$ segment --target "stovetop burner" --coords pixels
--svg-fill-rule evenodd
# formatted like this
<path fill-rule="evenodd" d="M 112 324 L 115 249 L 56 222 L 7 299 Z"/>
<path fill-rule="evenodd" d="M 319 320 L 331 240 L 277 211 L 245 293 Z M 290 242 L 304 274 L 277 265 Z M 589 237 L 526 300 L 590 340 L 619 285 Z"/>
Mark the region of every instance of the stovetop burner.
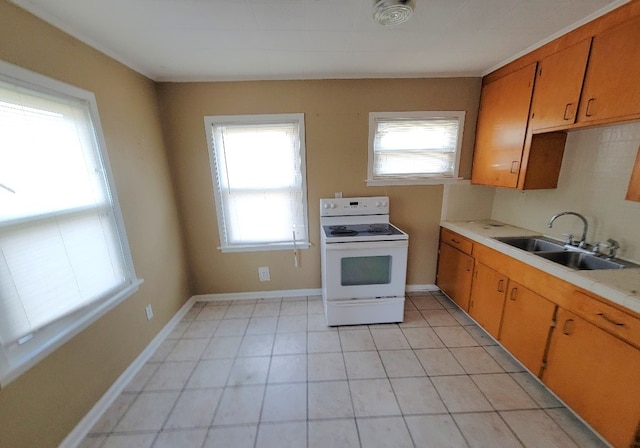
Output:
<path fill-rule="evenodd" d="M 382 235 L 391 235 L 394 233 L 393 232 L 390 227 L 389 224 L 371 224 L 367 230 L 366 231 L 373 234 Z"/>
<path fill-rule="evenodd" d="M 356 230 L 347 228 L 347 226 L 343 225 L 337 225 L 335 226 L 330 226 L 331 231 L 331 235 L 342 236 L 354 236 L 360 233 Z"/>

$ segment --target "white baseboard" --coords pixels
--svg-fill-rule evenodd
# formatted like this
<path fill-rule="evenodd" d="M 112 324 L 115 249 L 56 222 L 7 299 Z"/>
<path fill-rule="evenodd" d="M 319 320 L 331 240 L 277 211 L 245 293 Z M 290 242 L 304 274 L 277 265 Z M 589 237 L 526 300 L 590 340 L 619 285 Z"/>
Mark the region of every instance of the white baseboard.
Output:
<path fill-rule="evenodd" d="M 432 291 L 438 291 L 439 289 L 436 285 L 432 284 L 422 284 L 414 285 L 407 285 L 406 287 L 406 291 L 409 292 Z"/>
<path fill-rule="evenodd" d="M 93 407 L 68 435 L 59 446 L 59 448 L 75 448 L 80 445 L 89 432 L 124 389 L 151 357 L 156 350 L 190 309 L 196 300 L 194 296 L 189 299 L 129 366 L 118 378 Z"/>
<path fill-rule="evenodd" d="M 230 293 L 208 294 L 198 295 L 194 296 L 197 301 L 210 301 L 233 300 L 254 300 L 260 298 L 267 298 L 265 299 L 277 298 L 309 296 L 321 296 L 323 290 L 319 289 L 298 289 L 296 290 L 263 291 L 240 293 Z"/>
<path fill-rule="evenodd" d="M 316 289 L 279 290 L 275 291 L 263 291 L 239 293 L 223 293 L 198 295 L 194 296 L 196 301 L 214 301 L 237 300 L 254 300 L 260 298 L 266 298 L 264 299 L 310 296 L 322 296 L 322 289 Z M 431 291 L 436 291 L 440 289 L 434 284 L 418 284 L 416 285 L 407 285 L 405 289 L 408 292 Z"/>

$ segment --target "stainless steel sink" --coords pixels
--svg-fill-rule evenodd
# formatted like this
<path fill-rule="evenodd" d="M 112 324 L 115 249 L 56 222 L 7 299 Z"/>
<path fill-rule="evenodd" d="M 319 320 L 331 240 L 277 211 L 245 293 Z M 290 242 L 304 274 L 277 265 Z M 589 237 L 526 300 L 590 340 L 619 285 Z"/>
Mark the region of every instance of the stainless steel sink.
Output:
<path fill-rule="evenodd" d="M 591 253 L 584 249 L 580 249 L 576 247 L 563 244 L 549 238 L 541 236 L 519 236 L 515 237 L 499 237 L 493 238 L 496 240 L 570 268 L 578 270 L 594 270 L 631 268 L 639 268 L 640 266 L 636 264 L 614 258 L 606 258 Z"/>
<path fill-rule="evenodd" d="M 495 239 L 517 248 L 530 252 L 553 251 L 564 251 L 564 246 L 562 244 L 550 239 L 540 236 L 534 237 L 496 237 Z"/>
<path fill-rule="evenodd" d="M 536 255 L 573 269 L 582 270 L 620 269 L 626 267 L 626 265 L 612 260 L 602 258 L 584 253 L 576 252 L 567 250 L 562 252 L 541 252 L 536 254 Z"/>

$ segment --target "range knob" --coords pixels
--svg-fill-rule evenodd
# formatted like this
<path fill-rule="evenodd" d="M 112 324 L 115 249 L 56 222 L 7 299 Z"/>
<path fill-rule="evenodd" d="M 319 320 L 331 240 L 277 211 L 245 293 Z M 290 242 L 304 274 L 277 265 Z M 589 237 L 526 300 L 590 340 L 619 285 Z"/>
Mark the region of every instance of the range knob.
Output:
<path fill-rule="evenodd" d="M 328 203 L 324 203 L 323 206 L 324 209 L 328 209 L 329 208 L 329 204 Z"/>
<path fill-rule="evenodd" d="M 334 209 L 336 208 L 336 204 L 335 203 L 331 203 L 330 206 L 333 210 Z"/>

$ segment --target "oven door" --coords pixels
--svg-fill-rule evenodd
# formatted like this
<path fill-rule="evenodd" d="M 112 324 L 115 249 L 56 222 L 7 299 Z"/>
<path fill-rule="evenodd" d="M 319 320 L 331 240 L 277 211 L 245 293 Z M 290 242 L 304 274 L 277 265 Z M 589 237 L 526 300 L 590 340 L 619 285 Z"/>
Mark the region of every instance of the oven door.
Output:
<path fill-rule="evenodd" d="M 407 240 L 390 241 L 360 242 L 325 244 L 323 254 L 323 292 L 327 300 L 386 297 L 404 297 L 406 282 L 406 271 L 408 244 Z"/>

